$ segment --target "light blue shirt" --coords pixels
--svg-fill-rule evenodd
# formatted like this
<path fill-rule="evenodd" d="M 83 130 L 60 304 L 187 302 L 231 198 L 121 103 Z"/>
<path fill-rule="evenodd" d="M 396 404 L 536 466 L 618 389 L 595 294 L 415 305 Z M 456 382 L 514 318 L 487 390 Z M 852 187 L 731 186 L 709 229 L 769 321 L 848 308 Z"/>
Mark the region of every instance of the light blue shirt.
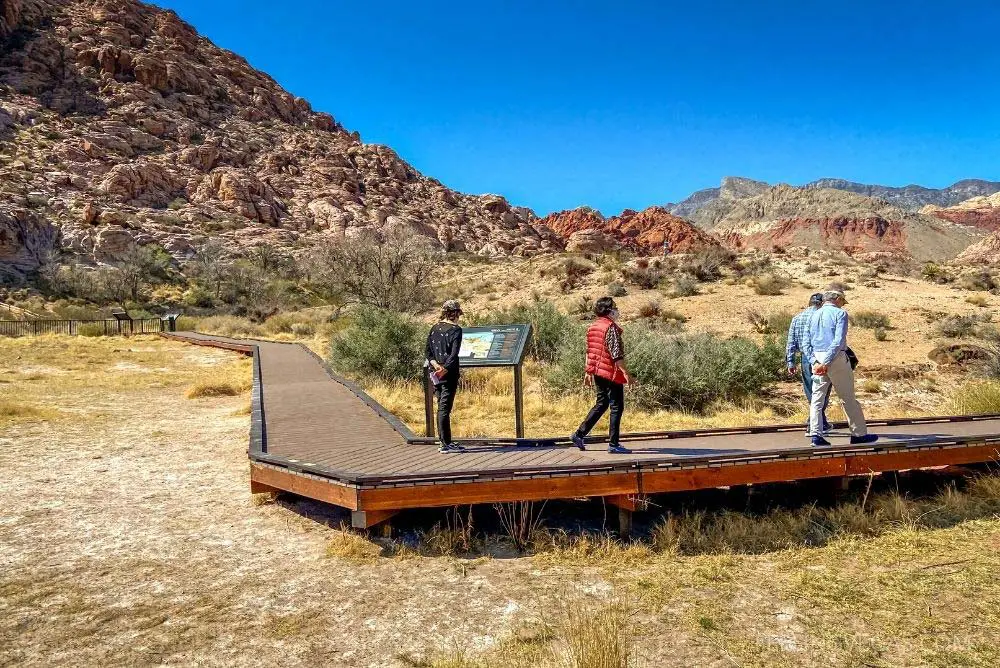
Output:
<path fill-rule="evenodd" d="M 820 364 L 827 365 L 841 352 L 847 349 L 848 315 L 846 311 L 830 303 L 826 303 L 814 312 L 811 318 L 805 354 Z"/>

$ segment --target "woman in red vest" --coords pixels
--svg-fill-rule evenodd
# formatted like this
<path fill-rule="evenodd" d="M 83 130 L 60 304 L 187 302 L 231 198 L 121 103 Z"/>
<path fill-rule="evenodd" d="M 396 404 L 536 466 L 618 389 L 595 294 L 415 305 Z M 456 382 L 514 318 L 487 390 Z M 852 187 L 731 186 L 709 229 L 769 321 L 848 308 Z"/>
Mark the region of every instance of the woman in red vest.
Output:
<path fill-rule="evenodd" d="M 621 446 L 619 442 L 621 417 L 624 410 L 624 385 L 630 382 L 630 378 L 624 366 L 624 348 L 621 328 L 617 323 L 618 311 L 612 297 L 602 297 L 595 303 L 595 314 L 597 318 L 587 331 L 585 384 L 596 386 L 597 400 L 579 429 L 571 435 L 572 442 L 581 450 L 585 449 L 584 439 L 610 406 L 610 419 L 608 452 L 616 454 L 629 454 L 630 450 Z"/>

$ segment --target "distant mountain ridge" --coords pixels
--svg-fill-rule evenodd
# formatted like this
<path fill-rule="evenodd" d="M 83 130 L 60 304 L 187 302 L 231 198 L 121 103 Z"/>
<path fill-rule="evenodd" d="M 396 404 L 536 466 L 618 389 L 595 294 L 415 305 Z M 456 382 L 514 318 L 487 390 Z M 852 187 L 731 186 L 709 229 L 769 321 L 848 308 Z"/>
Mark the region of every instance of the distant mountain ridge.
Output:
<path fill-rule="evenodd" d="M 926 206 L 951 207 L 971 198 L 991 195 L 1000 191 L 1000 182 L 977 179 L 961 180 L 945 188 L 934 189 L 918 185 L 898 187 L 864 184 L 836 178 L 822 178 L 797 187 L 809 189 L 820 189 L 827 188 L 855 193 L 884 200 L 896 207 L 915 212 Z M 668 210 L 675 215 L 691 219 L 701 224 L 712 216 L 703 210 L 718 199 L 756 196 L 772 184 L 743 177 L 723 177 L 721 187 L 698 190 L 681 202 L 667 206 Z"/>

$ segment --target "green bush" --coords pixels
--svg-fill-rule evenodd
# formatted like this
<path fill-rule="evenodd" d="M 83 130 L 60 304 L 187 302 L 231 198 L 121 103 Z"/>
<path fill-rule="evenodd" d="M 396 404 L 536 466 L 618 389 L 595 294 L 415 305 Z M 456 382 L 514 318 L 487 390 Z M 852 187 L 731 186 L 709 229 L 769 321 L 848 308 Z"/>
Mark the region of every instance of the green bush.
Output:
<path fill-rule="evenodd" d="M 708 334 L 684 336 L 669 336 L 640 325 L 629 325 L 625 331 L 626 362 L 635 383 L 629 387 L 630 400 L 641 408 L 651 410 L 665 408 L 703 412 L 715 402 L 723 400 L 737 400 L 758 394 L 762 389 L 779 378 L 784 362 L 783 349 L 771 339 L 762 346 L 743 338 L 724 339 Z M 585 337 L 581 331 L 566 339 L 557 362 L 547 376 L 548 385 L 558 392 L 578 392 L 585 365 Z"/>
<path fill-rule="evenodd" d="M 551 362 L 556 359 L 563 341 L 571 332 L 582 329 L 580 324 L 567 315 L 559 311 L 552 302 L 539 300 L 529 304 L 520 304 L 504 309 L 497 309 L 472 319 L 474 325 L 493 325 L 527 323 L 532 325 L 532 337 L 528 351 L 532 358 L 540 362 Z M 588 311 L 592 311 L 589 301 L 585 304 L 581 303 Z"/>
<path fill-rule="evenodd" d="M 388 381 L 395 380 L 415 380 L 420 378 L 425 352 L 427 327 L 399 313 L 370 307 L 361 307 L 353 315 L 351 324 L 332 340 L 331 348 L 333 365 L 338 371 L 358 377 Z"/>
<path fill-rule="evenodd" d="M 675 278 L 672 283 L 672 287 L 669 294 L 671 298 L 678 298 L 699 295 L 699 289 L 697 280 L 692 276 L 688 274 L 681 274 Z"/>
<path fill-rule="evenodd" d="M 613 282 L 607 285 L 607 292 L 609 296 L 614 297 L 622 297 L 627 295 L 627 289 L 622 283 L 618 282 Z"/>
<path fill-rule="evenodd" d="M 720 247 L 708 247 L 692 254 L 681 264 L 680 269 L 685 273 L 689 274 L 701 282 L 708 282 L 718 280 L 722 275 L 723 268 L 733 263 L 736 257 L 732 252 Z"/>
<path fill-rule="evenodd" d="M 874 334 L 877 341 L 882 342 L 887 340 L 887 331 L 883 328 L 880 327 L 875 329 Z"/>
<path fill-rule="evenodd" d="M 752 287 L 757 295 L 768 296 L 772 296 L 781 295 L 783 290 L 788 284 L 788 280 L 784 277 L 771 273 L 766 273 L 755 277 L 752 281 Z"/>
<path fill-rule="evenodd" d="M 78 326 L 76 330 L 78 335 L 88 337 L 96 337 L 105 335 L 105 327 L 103 323 L 83 323 Z"/>
<path fill-rule="evenodd" d="M 852 312 L 849 317 L 852 325 L 867 329 L 891 329 L 891 322 L 889 316 L 872 310 L 861 310 Z"/>
<path fill-rule="evenodd" d="M 937 330 L 940 335 L 947 338 L 961 338 L 975 336 L 980 326 L 990 320 L 990 315 L 986 314 L 982 316 L 975 314 L 965 316 L 957 315 L 946 316 L 937 323 Z"/>

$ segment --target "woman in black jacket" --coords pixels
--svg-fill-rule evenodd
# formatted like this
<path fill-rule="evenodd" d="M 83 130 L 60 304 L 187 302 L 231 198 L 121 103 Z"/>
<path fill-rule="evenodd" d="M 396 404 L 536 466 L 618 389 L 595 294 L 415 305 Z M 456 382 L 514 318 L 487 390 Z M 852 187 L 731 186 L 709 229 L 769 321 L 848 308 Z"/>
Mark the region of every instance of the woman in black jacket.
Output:
<path fill-rule="evenodd" d="M 455 300 L 448 300 L 443 304 L 441 318 L 432 328 L 428 336 L 426 354 L 435 387 L 435 394 L 438 400 L 437 427 L 441 444 L 439 449 L 441 453 L 460 452 L 465 449 L 452 441 L 450 415 L 457 391 L 460 373 L 459 355 L 462 339 L 462 328 L 457 324 L 462 312 L 459 302 Z"/>

